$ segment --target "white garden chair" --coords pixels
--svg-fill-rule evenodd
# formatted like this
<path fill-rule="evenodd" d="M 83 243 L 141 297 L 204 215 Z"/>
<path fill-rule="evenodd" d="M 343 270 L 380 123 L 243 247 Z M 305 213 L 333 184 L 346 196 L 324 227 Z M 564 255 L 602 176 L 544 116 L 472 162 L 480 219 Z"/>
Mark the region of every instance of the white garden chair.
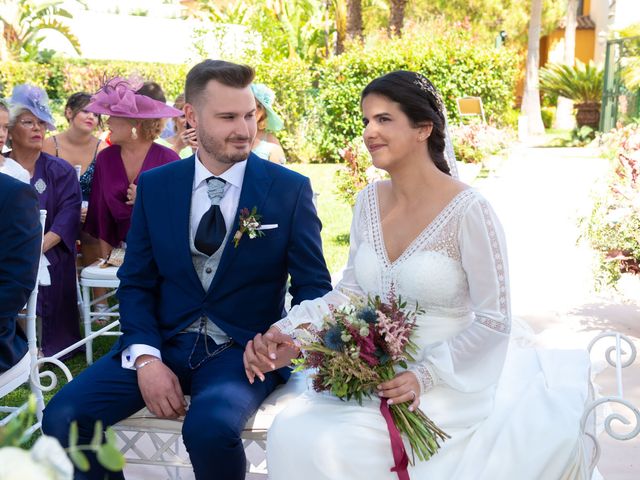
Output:
<path fill-rule="evenodd" d="M 99 317 L 103 318 L 108 317 L 115 321 L 119 318 L 118 303 L 114 304 L 105 311 L 101 311 L 96 309 L 97 304 L 104 304 L 110 297 L 114 296 L 119 285 L 119 280 L 117 276 L 118 268 L 113 266 L 101 267 L 101 260 L 91 265 L 83 268 L 80 274 L 79 284 L 81 295 L 81 313 L 85 338 L 96 338 L 91 336 L 94 332 L 92 326 L 93 319 Z M 86 343 L 86 361 L 89 366 L 93 363 L 93 341 L 89 339 Z M 107 289 L 107 293 L 91 300 L 91 289 L 94 287 L 101 287 Z M 107 335 L 119 335 L 121 333 L 110 328 L 102 334 Z"/>
<path fill-rule="evenodd" d="M 37 373 L 37 367 L 38 352 L 36 330 L 36 312 L 40 275 L 39 268 L 34 287 L 27 301 L 25 314 L 20 314 L 19 318 L 25 318 L 26 333 L 28 345 L 28 351 L 22 359 L 10 369 L 0 375 L 0 399 L 20 387 L 32 378 L 32 368 Z M 36 407 L 37 423 L 26 432 L 27 437 L 31 434 L 40 427 L 44 405 L 43 393 L 34 382 L 30 382 L 31 389 L 36 398 Z M 9 414 L 0 421 L 0 426 L 5 425 L 28 407 L 28 402 L 16 407 L 0 406 L 0 412 Z M 47 214 L 47 210 L 40 210 L 40 222 L 43 233 Z M 39 256 L 42 260 L 42 250 Z"/>

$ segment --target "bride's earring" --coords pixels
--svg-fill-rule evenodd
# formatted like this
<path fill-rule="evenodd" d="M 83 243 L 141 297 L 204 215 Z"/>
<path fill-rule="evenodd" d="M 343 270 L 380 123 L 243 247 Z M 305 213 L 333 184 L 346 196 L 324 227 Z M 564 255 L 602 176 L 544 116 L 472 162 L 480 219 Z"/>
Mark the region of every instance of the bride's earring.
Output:
<path fill-rule="evenodd" d="M 134 141 L 135 140 L 138 138 L 137 131 L 136 127 L 132 127 L 131 132 L 131 137 Z"/>

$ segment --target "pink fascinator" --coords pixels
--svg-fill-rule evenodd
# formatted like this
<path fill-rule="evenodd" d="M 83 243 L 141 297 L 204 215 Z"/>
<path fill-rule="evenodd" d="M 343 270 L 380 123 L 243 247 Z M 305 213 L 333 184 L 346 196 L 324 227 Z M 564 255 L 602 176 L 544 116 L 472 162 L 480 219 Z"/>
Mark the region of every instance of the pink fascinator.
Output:
<path fill-rule="evenodd" d="M 115 77 L 110 80 L 95 94 L 91 97 L 91 101 L 85 108 L 87 111 L 99 114 L 118 117 L 140 119 L 149 119 L 179 117 L 183 112 L 164 103 L 153 99 L 144 95 L 136 93 L 137 88 L 132 82 L 119 77 Z"/>

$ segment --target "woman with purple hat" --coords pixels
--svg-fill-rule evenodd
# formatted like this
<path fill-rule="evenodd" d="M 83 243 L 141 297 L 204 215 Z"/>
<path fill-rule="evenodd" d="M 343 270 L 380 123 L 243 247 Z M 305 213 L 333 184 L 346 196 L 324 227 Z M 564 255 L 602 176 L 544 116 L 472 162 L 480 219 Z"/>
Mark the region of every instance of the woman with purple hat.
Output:
<path fill-rule="evenodd" d="M 181 115 L 182 112 L 138 92 L 142 84 L 134 85 L 129 81 L 117 77 L 112 79 L 97 92 L 85 109 L 90 112 L 109 116 L 107 123 L 110 130 L 111 146 L 101 151 L 97 157 L 90 200 L 84 230 L 100 240 L 102 255 L 106 258 L 112 249 L 123 246 L 129 227 L 136 191 L 136 185 L 140 173 L 179 159 L 178 155 L 172 150 L 154 142 L 163 129 L 163 119 Z"/>
<path fill-rule="evenodd" d="M 41 349 L 47 357 L 54 354 L 80 339 L 76 283 L 76 241 L 79 229 L 81 201 L 81 192 L 76 172 L 72 166 L 65 161 L 42 151 L 46 130 L 54 130 L 54 122 L 48 104 L 48 97 L 44 90 L 31 85 L 24 84 L 15 86 L 10 100 L 9 133 L 12 149 L 9 155 L 30 173 L 32 185 L 38 193 L 40 209 L 47 209 L 43 251 L 49 263 L 50 286 L 41 287 L 38 296 L 38 312 L 42 322 Z"/>

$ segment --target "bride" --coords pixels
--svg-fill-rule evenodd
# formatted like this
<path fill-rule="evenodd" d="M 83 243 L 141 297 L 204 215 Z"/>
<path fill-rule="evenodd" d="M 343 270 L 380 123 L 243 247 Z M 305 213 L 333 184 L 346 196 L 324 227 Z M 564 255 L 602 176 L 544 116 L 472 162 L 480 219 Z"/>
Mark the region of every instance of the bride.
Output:
<path fill-rule="evenodd" d="M 302 328 L 319 327 L 330 306 L 348 302 L 348 295 L 388 295 L 392 290 L 410 303 L 417 302 L 425 312 L 418 318 L 417 341 L 420 349 L 415 362 L 393 379 L 379 386 L 378 396 L 390 403 L 410 402 L 421 409 L 451 437 L 431 459 L 408 467 L 411 479 L 450 480 L 550 480 L 587 478 L 579 423 L 588 394 L 589 363 L 586 352 L 541 350 L 521 347 L 512 339 L 508 268 L 503 230 L 492 208 L 478 192 L 455 178 L 455 164 L 447 136 L 444 104 L 430 81 L 418 73 L 397 70 L 374 80 L 363 90 L 361 104 L 364 121 L 364 140 L 375 166 L 388 172 L 391 180 L 372 183 L 358 195 L 352 222 L 348 265 L 337 288 L 320 299 L 302 302 L 263 336 L 258 335 L 245 350 L 245 369 L 251 382 L 283 360 L 284 347 Z M 271 480 L 303 479 L 308 480 L 390 480 L 396 478 L 388 431 L 379 409 L 379 399 L 366 400 L 362 405 L 310 390 L 288 404 L 269 429 L 266 455 Z"/>

